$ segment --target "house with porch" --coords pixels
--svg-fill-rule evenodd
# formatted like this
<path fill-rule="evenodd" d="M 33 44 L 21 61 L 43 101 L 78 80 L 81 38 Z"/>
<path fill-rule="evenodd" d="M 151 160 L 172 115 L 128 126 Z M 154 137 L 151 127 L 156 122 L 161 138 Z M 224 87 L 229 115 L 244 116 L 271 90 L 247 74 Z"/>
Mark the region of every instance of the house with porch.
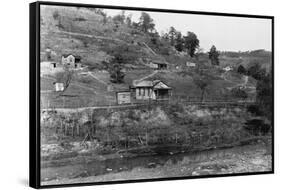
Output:
<path fill-rule="evenodd" d="M 154 81 L 148 80 L 142 80 L 144 81 L 140 81 L 134 82 L 133 86 L 131 88 L 133 92 L 135 100 L 166 100 L 170 97 L 172 92 L 172 88 L 170 87 L 162 81 L 158 80 L 152 80 Z"/>
<path fill-rule="evenodd" d="M 61 63 L 64 65 L 70 66 L 74 68 L 80 68 L 81 66 L 81 57 L 76 55 L 70 54 L 63 54 L 62 56 Z"/>

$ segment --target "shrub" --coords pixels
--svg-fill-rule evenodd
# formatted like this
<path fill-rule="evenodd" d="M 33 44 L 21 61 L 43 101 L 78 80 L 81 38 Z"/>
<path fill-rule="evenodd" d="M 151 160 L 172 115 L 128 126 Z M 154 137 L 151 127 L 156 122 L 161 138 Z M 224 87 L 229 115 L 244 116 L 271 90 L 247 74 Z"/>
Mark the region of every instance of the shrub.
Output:
<path fill-rule="evenodd" d="M 270 132 L 271 128 L 272 127 L 268 124 L 263 121 L 265 120 L 259 119 L 251 119 L 253 120 L 248 120 L 245 124 L 244 129 L 245 129 L 250 132 L 250 134 L 257 136 L 258 135 L 265 135 Z"/>
<path fill-rule="evenodd" d="M 257 115 L 255 116 L 260 116 L 262 113 L 258 105 L 250 105 L 247 107 L 247 111 L 251 113 Z"/>
<path fill-rule="evenodd" d="M 248 94 L 243 90 L 239 88 L 233 88 L 231 91 L 231 92 L 234 97 L 239 98 L 246 99 L 248 96 Z"/>
<path fill-rule="evenodd" d="M 53 17 L 55 20 L 59 19 L 60 15 L 57 10 L 53 12 Z"/>
<path fill-rule="evenodd" d="M 242 66 L 244 65 L 240 65 L 237 70 L 238 73 L 242 74 L 246 74 L 247 72 L 247 70 Z"/>

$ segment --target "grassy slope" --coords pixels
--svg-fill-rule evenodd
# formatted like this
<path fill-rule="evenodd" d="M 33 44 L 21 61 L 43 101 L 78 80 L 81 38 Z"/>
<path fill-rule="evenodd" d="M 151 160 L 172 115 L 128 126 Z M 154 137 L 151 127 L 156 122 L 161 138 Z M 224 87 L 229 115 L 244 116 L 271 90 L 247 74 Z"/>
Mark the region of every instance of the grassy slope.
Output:
<path fill-rule="evenodd" d="M 47 47 L 51 47 L 57 54 L 53 59 L 59 62 L 61 54 L 66 53 L 74 53 L 81 55 L 83 63 L 96 66 L 101 64 L 102 61 L 107 59 L 110 56 L 103 50 L 109 49 L 114 45 L 120 45 L 120 43 L 128 44 L 138 51 L 141 57 L 150 58 L 154 57 L 143 46 L 131 42 L 144 42 L 148 40 L 148 36 L 140 31 L 140 34 L 132 35 L 133 30 L 125 25 L 119 26 L 117 30 L 112 20 L 110 18 L 105 25 L 103 22 L 103 17 L 91 10 L 85 8 L 57 7 L 48 6 L 48 7 L 42 9 L 41 36 L 42 38 L 41 43 L 41 52 L 44 52 Z M 53 18 L 54 12 L 58 12 L 60 18 Z M 82 17 L 83 21 L 77 21 L 77 19 L 81 19 Z M 70 33 L 82 34 L 80 35 L 74 35 Z M 44 59 L 44 55 L 40 58 Z"/>
<path fill-rule="evenodd" d="M 74 53 L 82 56 L 82 62 L 87 65 L 93 66 L 99 68 L 102 62 L 111 56 L 102 50 L 108 48 L 112 45 L 120 43 L 118 41 L 110 40 L 111 38 L 123 41 L 128 44 L 133 38 L 130 34 L 130 30 L 127 26 L 120 27 L 117 31 L 113 31 L 114 27 L 112 20 L 105 24 L 102 23 L 102 16 L 96 13 L 92 10 L 81 8 L 80 9 L 68 7 L 67 9 L 63 7 L 54 7 L 50 6 L 46 7 L 43 6 L 41 12 L 42 16 L 41 21 L 41 53 L 42 51 L 41 61 L 45 60 L 44 52 L 47 47 L 50 47 L 56 53 L 52 55 L 52 60 L 55 61 L 60 62 L 60 56 L 65 53 Z M 62 97 L 56 98 L 56 92 L 42 93 L 42 100 L 49 100 L 49 105 L 59 107 L 63 105 L 67 107 L 72 107 L 73 105 L 88 106 L 108 104 L 109 103 L 115 101 L 115 92 L 107 92 L 107 87 L 102 83 L 90 76 L 83 77 L 83 78 L 76 75 L 71 84 L 64 94 L 69 95 L 62 102 Z M 125 78 L 126 84 L 116 85 L 112 84 L 113 90 L 122 89 L 128 89 L 128 84 L 139 77 L 143 76 L 151 71 L 147 71 L 143 72 L 133 72 L 133 74 L 128 73 Z M 41 91 L 50 91 L 54 90 L 53 83 L 56 79 L 44 78 L 41 79 Z M 108 73 L 101 73 L 95 72 L 94 75 L 101 80 L 108 84 L 110 84 Z M 146 37 L 143 35 L 138 36 L 133 36 L 142 42 Z M 142 51 L 141 55 L 151 58 L 147 51 Z M 59 18 L 55 19 L 53 16 L 55 12 L 58 12 Z M 67 32 L 78 33 L 82 35 L 75 35 L 67 34 Z M 74 21 L 79 18 L 83 18 L 85 21 Z M 91 38 L 84 35 L 91 35 L 98 38 Z M 46 107 L 47 103 L 43 103 Z M 140 47 L 137 48 L 141 51 Z M 59 27 L 59 23 L 62 25 Z"/>
<path fill-rule="evenodd" d="M 149 39 L 145 34 L 141 33 L 135 35 L 131 35 L 132 29 L 124 25 L 115 30 L 113 22 L 109 19 L 107 23 L 103 25 L 102 16 L 89 9 L 81 8 L 74 8 L 54 7 L 48 6 L 48 8 L 43 8 L 41 12 L 42 16 L 41 33 L 41 52 L 44 52 L 47 47 L 51 47 L 55 54 L 51 57 L 55 61 L 60 62 L 60 56 L 64 53 L 72 53 L 82 55 L 82 63 L 98 68 L 92 73 L 96 78 L 111 86 L 113 91 L 123 90 L 127 90 L 134 80 L 141 78 L 153 72 L 149 69 L 143 70 L 137 69 L 126 72 L 125 79 L 125 83 L 119 85 L 110 83 L 108 72 L 98 72 L 102 65 L 102 61 L 110 57 L 104 50 L 115 44 L 121 43 L 131 43 L 132 40 L 136 42 L 145 42 L 149 45 Z M 74 105 L 89 106 L 111 104 L 115 103 L 115 93 L 111 91 L 107 91 L 107 87 L 102 83 L 90 76 L 80 77 L 77 75 L 73 78 L 73 83 L 65 93 L 70 96 L 64 97 L 64 104 L 61 97 L 57 99 L 55 93 L 42 93 L 42 99 L 52 99 L 51 106 L 61 107 L 63 104 L 67 107 L 73 107 Z M 194 84 L 191 75 L 183 76 L 176 72 L 167 71 L 158 73 L 151 79 L 158 79 L 162 80 L 172 87 L 174 95 L 186 96 L 190 97 L 199 96 L 200 90 Z M 212 98 L 221 97 L 230 93 L 227 88 L 241 83 L 242 78 L 234 73 L 228 74 L 225 79 L 221 78 L 220 74 L 215 73 L 216 80 L 213 80 L 207 91 L 207 96 Z M 232 58 L 223 56 L 220 60 L 220 68 L 229 65 L 236 66 L 240 64 L 248 66 L 253 57 Z M 165 55 L 158 55 L 157 58 L 164 58 L 172 65 L 184 65 L 190 58 L 180 55 L 174 54 L 169 56 Z M 136 43 L 131 44 L 139 53 L 140 57 L 150 59 L 154 57 L 148 50 Z M 45 90 L 50 91 L 54 88 L 52 84 L 54 80 L 42 78 L 41 85 L 41 90 Z M 270 66 L 268 57 L 256 58 L 263 63 L 266 67 Z M 137 61 L 130 64 L 138 68 L 145 68 L 141 62 Z M 61 17 L 58 19 L 54 19 L 53 14 L 57 11 Z M 75 35 L 69 34 L 66 32 L 78 33 L 84 35 Z M 209 61 L 207 57 L 203 56 L 201 61 Z M 255 81 L 250 79 L 251 85 L 255 85 Z M 45 55 L 40 58 L 45 61 Z M 97 38 L 88 37 L 87 34 L 95 37 Z M 82 18 L 83 21 L 75 21 Z M 117 40 L 110 40 L 110 37 Z M 61 26 L 58 26 L 60 22 Z"/>

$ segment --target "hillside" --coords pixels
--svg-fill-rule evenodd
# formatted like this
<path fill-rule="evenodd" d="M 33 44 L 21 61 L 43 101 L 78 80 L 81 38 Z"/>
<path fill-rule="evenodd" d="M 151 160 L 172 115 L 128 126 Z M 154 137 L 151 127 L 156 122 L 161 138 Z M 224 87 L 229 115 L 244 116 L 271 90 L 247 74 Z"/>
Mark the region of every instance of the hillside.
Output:
<path fill-rule="evenodd" d="M 102 62 L 108 60 L 111 56 L 109 53 L 115 46 L 126 45 L 128 49 L 127 53 L 135 56 L 135 60 L 131 64 L 141 68 L 145 67 L 139 59 L 145 60 L 148 59 L 163 59 L 162 56 L 153 54 L 145 45 L 149 41 L 149 37 L 144 32 L 127 27 L 127 25 L 119 23 L 118 27 L 109 17 L 106 23 L 103 22 L 103 16 L 99 14 L 94 9 L 66 7 L 54 7 L 48 6 L 48 8 L 42 8 L 41 27 L 41 60 L 45 60 L 44 52 L 47 48 L 51 48 L 54 54 L 51 58 L 55 61 L 59 61 L 62 54 L 72 53 L 80 55 L 84 64 L 100 69 L 102 68 Z"/>
<path fill-rule="evenodd" d="M 164 42 L 158 42 L 157 46 L 153 41 L 153 37 L 146 33 L 135 28 L 129 26 L 125 23 L 117 23 L 110 17 L 106 17 L 97 9 L 51 6 L 46 7 L 42 6 L 41 15 L 41 83 L 42 107 L 75 107 L 88 106 L 111 105 L 116 104 L 116 92 L 121 91 L 128 90 L 134 80 L 146 79 L 149 80 L 160 80 L 172 87 L 173 91 L 172 93 L 175 98 L 179 97 L 186 98 L 199 96 L 201 90 L 195 84 L 193 79 L 195 68 L 186 68 L 186 62 L 193 62 L 197 64 L 205 64 L 211 67 L 207 53 L 202 53 L 198 58 L 191 58 L 185 53 L 176 51 L 174 47 Z M 249 96 L 254 98 L 256 81 L 253 78 L 249 77 L 246 82 L 244 77 L 235 71 L 240 64 L 248 68 L 253 62 L 257 60 L 269 71 L 271 67 L 271 56 L 266 55 L 260 56 L 256 56 L 245 54 L 238 56 L 231 56 L 228 54 L 223 54 L 219 57 L 220 65 L 211 69 L 209 73 L 213 78 L 206 90 L 205 96 L 211 99 L 226 98 L 231 96 L 231 89 L 244 85 Z M 81 59 L 82 68 L 76 70 L 71 83 L 65 92 L 63 96 L 59 96 L 54 90 L 54 83 L 57 79 L 56 74 L 63 71 L 60 64 L 54 69 L 48 66 L 51 62 L 60 63 L 62 54 L 69 54 L 80 55 Z M 110 75 L 105 65 L 113 56 L 113 52 L 118 50 L 122 52 L 127 61 L 123 66 L 123 71 L 125 74 L 124 83 L 118 84 L 110 82 Z M 168 64 L 168 69 L 164 71 L 156 71 L 149 66 L 149 62 L 154 60 L 163 61 Z M 235 69 L 230 72 L 222 71 L 225 66 L 231 66 Z M 182 70 L 188 70 L 187 74 L 182 74 Z M 48 51 L 50 51 L 50 57 L 46 56 Z"/>

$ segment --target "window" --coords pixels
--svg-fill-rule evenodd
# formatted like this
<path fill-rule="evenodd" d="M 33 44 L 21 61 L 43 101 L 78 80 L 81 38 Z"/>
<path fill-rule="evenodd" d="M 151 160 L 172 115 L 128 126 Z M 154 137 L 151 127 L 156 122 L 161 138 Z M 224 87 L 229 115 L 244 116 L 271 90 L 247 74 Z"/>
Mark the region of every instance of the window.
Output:
<path fill-rule="evenodd" d="M 144 89 L 146 90 L 146 96 L 149 96 L 149 88 Z"/>

